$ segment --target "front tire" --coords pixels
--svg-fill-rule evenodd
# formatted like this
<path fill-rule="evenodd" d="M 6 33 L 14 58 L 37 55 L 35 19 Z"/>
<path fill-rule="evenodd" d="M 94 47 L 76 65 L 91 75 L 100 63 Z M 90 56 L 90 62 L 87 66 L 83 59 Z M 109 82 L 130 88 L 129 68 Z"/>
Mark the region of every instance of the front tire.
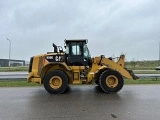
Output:
<path fill-rule="evenodd" d="M 44 87 L 46 90 L 48 92 L 52 94 L 60 94 L 62 93 L 67 89 L 68 85 L 68 78 L 67 76 L 63 71 L 59 70 L 54 70 L 52 71 L 47 74 L 46 75 L 44 78 Z"/>
<path fill-rule="evenodd" d="M 100 75 L 99 82 L 100 86 L 104 92 L 109 93 L 115 93 L 121 90 L 124 84 L 124 81 L 122 76 L 118 71 L 112 70 L 106 70 Z"/>

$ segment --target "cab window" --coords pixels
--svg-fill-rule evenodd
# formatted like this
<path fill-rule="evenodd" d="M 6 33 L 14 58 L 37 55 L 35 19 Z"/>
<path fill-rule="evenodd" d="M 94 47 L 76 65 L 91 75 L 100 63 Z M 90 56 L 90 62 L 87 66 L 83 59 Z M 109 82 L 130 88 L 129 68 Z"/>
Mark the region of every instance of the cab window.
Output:
<path fill-rule="evenodd" d="M 81 55 L 81 48 L 80 50 L 81 43 L 72 43 L 71 45 L 72 49 L 71 54 L 74 55 Z"/>

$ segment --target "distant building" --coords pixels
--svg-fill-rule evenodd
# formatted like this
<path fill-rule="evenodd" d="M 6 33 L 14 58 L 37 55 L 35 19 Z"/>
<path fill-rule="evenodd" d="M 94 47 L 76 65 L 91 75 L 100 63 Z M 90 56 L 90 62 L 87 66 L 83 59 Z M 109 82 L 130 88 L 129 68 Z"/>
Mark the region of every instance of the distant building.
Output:
<path fill-rule="evenodd" d="M 0 59 L 0 67 L 9 67 L 9 63 L 10 64 L 10 67 L 23 66 L 25 66 L 25 60 L 18 60 L 10 59 L 10 62 L 9 61 L 9 59 Z"/>

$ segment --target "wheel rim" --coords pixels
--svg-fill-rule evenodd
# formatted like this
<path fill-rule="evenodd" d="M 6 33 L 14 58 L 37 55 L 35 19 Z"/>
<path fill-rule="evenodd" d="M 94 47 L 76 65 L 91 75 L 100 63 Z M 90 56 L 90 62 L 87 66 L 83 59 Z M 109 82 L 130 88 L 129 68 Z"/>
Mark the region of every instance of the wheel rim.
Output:
<path fill-rule="evenodd" d="M 50 86 L 54 89 L 57 89 L 61 87 L 62 85 L 62 79 L 58 76 L 55 76 L 51 77 L 51 78 L 49 82 Z"/>
<path fill-rule="evenodd" d="M 106 80 L 106 85 L 111 88 L 115 88 L 118 84 L 118 80 L 116 76 L 112 75 L 111 75 L 107 77 Z"/>

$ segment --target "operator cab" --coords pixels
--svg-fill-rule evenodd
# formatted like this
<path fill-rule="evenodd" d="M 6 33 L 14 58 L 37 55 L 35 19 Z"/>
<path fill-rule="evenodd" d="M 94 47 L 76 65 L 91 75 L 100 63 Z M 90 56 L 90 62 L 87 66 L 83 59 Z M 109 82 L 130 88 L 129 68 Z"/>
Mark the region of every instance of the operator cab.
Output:
<path fill-rule="evenodd" d="M 79 39 L 77 40 L 65 40 L 66 54 L 66 62 L 68 66 L 90 66 L 91 64 L 91 58 L 89 50 L 87 46 L 87 39 Z"/>

